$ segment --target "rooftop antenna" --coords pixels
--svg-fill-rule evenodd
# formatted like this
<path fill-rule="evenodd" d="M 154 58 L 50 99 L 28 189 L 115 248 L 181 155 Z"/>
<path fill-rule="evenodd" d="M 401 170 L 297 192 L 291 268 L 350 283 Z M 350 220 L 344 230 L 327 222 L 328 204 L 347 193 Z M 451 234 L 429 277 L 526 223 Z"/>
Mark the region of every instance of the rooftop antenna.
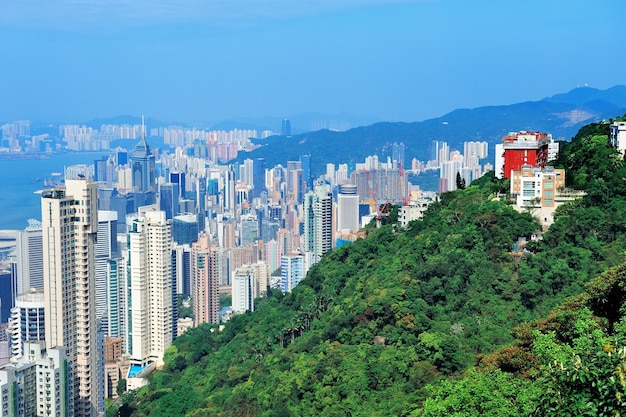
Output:
<path fill-rule="evenodd" d="M 142 139 L 145 143 L 145 127 L 144 120 L 144 116 L 142 113 Z"/>

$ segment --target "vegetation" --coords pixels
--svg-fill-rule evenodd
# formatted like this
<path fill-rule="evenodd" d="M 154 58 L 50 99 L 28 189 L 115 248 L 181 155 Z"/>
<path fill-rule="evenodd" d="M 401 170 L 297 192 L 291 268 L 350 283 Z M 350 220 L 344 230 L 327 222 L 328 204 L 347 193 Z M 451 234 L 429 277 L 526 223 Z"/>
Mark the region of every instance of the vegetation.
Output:
<path fill-rule="evenodd" d="M 606 136 L 591 128 L 563 148 L 558 164 L 567 164 L 570 183 L 588 192 L 584 199 L 559 207 L 555 222 L 540 241 L 528 243 L 529 252 L 511 253 L 511 246 L 521 236 L 529 238 L 540 226 L 529 213 L 519 213 L 495 196 L 507 188 L 505 183 L 488 177 L 453 193 L 447 193 L 430 206 L 424 219 L 401 230 L 389 215 L 380 229 L 369 228 L 366 237 L 329 253 L 289 295 L 272 290 L 254 313 L 235 316 L 220 333 L 207 325 L 192 329 L 177 339 L 165 355 L 165 368 L 152 374 L 149 386 L 126 395 L 119 415 L 149 416 L 414 416 L 615 415 L 626 406 L 626 322 L 622 316 L 626 308 L 626 268 L 623 264 L 626 233 L 626 188 L 618 186 L 626 174 L 623 158 L 606 146 Z M 608 186 L 597 191 L 601 179 Z"/>

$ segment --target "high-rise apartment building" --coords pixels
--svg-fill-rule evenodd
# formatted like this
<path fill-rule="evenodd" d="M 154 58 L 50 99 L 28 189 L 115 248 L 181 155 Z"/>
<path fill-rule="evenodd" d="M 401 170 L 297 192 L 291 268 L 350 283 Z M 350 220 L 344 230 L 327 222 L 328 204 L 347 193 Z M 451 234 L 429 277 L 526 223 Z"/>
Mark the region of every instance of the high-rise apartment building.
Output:
<path fill-rule="evenodd" d="M 215 248 L 211 247 L 209 234 L 204 233 L 199 236 L 198 241 L 193 244 L 191 254 L 192 280 L 192 295 L 195 323 L 196 326 L 202 323 L 217 323 L 219 320 L 218 313 L 219 309 L 218 300 L 218 286 Z"/>
<path fill-rule="evenodd" d="M 305 274 L 304 269 L 304 256 L 297 254 L 291 254 L 281 256 L 281 289 L 283 293 L 291 292 L 299 283 L 303 279 Z"/>
<path fill-rule="evenodd" d="M 234 271 L 232 283 L 232 306 L 235 313 L 244 313 L 248 311 L 254 311 L 255 287 L 256 289 L 253 270 L 250 266 L 246 265 L 238 268 Z"/>
<path fill-rule="evenodd" d="M 74 412 L 72 401 L 73 389 L 71 373 L 67 372 L 71 365 L 71 360 L 63 347 L 53 348 L 46 348 L 45 342 L 26 342 L 24 347 L 25 355 L 21 358 L 0 366 L 0 391 L 3 401 L 0 401 L 0 416 L 49 416 L 60 417 L 79 415 Z"/>
<path fill-rule="evenodd" d="M 17 295 L 15 302 L 15 307 L 11 309 L 11 316 L 9 320 L 9 326 L 11 342 L 11 357 L 22 357 L 24 353 L 23 346 L 24 342 L 45 340 L 45 312 L 44 293 L 33 288 L 29 292 Z"/>
<path fill-rule="evenodd" d="M 43 291 L 43 258 L 42 235 L 42 223 L 34 219 L 28 219 L 29 226 L 24 230 L 18 232 L 16 242 L 17 264 L 17 293 L 19 294 L 28 292 L 32 287 Z"/>
<path fill-rule="evenodd" d="M 50 348 L 64 347 L 70 359 L 70 371 L 73 381 L 72 393 L 73 415 L 82 417 L 97 415 L 99 402 L 96 377 L 97 365 L 97 349 L 95 303 L 95 246 L 98 223 L 97 214 L 97 187 L 93 181 L 85 179 L 66 180 L 65 187 L 45 191 L 41 194 L 44 277 L 45 324 L 45 335 L 46 345 Z"/>
<path fill-rule="evenodd" d="M 328 185 L 321 184 L 315 186 L 315 190 L 306 194 L 304 204 L 304 252 L 313 252 L 313 262 L 317 263 L 325 253 L 332 249 L 332 239 L 333 235 L 332 218 L 332 194 Z"/>
<path fill-rule="evenodd" d="M 129 279 L 127 348 L 130 355 L 132 364 L 146 366 L 152 363 L 162 364 L 164 350 L 170 346 L 173 336 L 173 317 L 171 247 L 172 242 L 171 227 L 165 216 L 165 212 L 159 210 L 154 206 L 140 207 L 138 214 L 132 218 L 128 235 L 128 273 Z"/>

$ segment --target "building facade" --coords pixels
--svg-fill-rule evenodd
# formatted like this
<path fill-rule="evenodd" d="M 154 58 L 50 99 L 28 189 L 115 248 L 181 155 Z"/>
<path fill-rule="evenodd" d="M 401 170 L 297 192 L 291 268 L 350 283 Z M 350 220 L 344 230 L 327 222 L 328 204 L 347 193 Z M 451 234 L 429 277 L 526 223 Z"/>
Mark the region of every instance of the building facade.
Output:
<path fill-rule="evenodd" d="M 97 214 L 97 188 L 94 181 L 83 179 L 65 181 L 65 187 L 45 191 L 41 194 L 44 276 L 45 324 L 45 338 L 48 348 L 65 348 L 70 359 L 70 372 L 73 381 L 72 396 L 74 415 L 84 417 L 97 415 L 99 403 L 97 385 L 97 347 L 95 305 L 95 246 L 98 223 Z"/>
<path fill-rule="evenodd" d="M 192 295 L 195 325 L 203 323 L 216 323 L 219 321 L 218 286 L 215 248 L 211 247 L 209 235 L 202 233 L 197 242 L 193 244 L 191 254 L 192 282 Z"/>
<path fill-rule="evenodd" d="M 127 347 L 132 364 L 144 367 L 154 363 L 161 365 L 164 352 L 171 344 L 173 337 L 173 314 L 171 252 L 171 225 L 166 221 L 165 212 L 157 210 L 155 206 L 140 207 L 139 213 L 132 220 L 128 236 L 128 265 L 127 270 L 129 286 L 128 291 L 127 312 L 128 316 Z"/>

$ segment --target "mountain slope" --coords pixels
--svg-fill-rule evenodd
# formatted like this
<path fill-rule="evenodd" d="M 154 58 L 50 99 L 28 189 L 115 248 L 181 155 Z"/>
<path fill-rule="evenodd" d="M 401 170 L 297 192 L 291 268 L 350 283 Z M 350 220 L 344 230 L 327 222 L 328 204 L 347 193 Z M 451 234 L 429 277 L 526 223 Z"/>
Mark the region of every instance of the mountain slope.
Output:
<path fill-rule="evenodd" d="M 433 140 L 447 141 L 453 149 L 461 149 L 464 141 L 487 141 L 491 147 L 500 141 L 503 135 L 511 131 L 526 130 L 550 132 L 555 139 L 570 139 L 580 127 L 590 122 L 609 118 L 626 112 L 626 86 L 617 86 L 607 90 L 599 90 L 586 87 L 575 89 L 567 93 L 553 96 L 534 102 L 527 102 L 504 106 L 489 106 L 472 109 L 458 109 L 441 117 L 413 123 L 396 123 L 386 122 L 360 127 L 343 132 L 319 131 L 296 135 L 290 138 L 278 137 L 254 141 L 262 147 L 250 153 L 242 153 L 239 159 L 265 157 L 268 167 L 290 160 L 297 160 L 300 155 L 312 154 L 312 170 L 315 176 L 324 173 L 326 163 L 343 163 L 347 161 L 362 162 L 366 156 L 374 154 L 385 157 L 391 154 L 389 145 L 395 142 L 404 142 L 406 146 L 406 165 L 410 164 L 410 159 L 414 157 L 420 160 L 430 160 L 429 149 Z"/>
<path fill-rule="evenodd" d="M 493 349 L 512 343 L 521 334 L 508 331 L 522 322 L 544 317 L 567 298 L 583 292 L 588 281 L 608 268 L 625 262 L 626 226 L 626 186 L 618 184 L 626 177 L 626 166 L 606 145 L 605 124 L 587 127 L 564 152 L 573 179 L 589 191 L 584 199 L 560 209 L 557 219 L 542 241 L 528 244 L 528 254 L 511 254 L 508 249 L 518 236 L 528 236 L 538 226 L 528 213 L 517 213 L 506 204 L 491 197 L 505 185 L 485 177 L 465 190 L 444 194 L 440 202 L 432 204 L 423 221 L 412 223 L 407 230 L 398 229 L 391 223 L 368 231 L 368 237 L 334 251 L 323 258 L 293 292 L 284 296 L 275 293 L 258 302 L 256 312 L 234 317 L 220 333 L 206 324 L 178 338 L 166 354 L 166 368 L 153 374 L 149 386 L 126 396 L 121 415 L 242 416 L 419 415 L 423 403 L 432 415 L 439 415 L 427 398 L 437 399 L 441 405 L 448 385 L 430 386 L 443 376 L 457 375 L 474 363 L 475 355 L 486 355 Z M 513 379 L 497 372 L 524 372 L 537 353 L 510 346 L 494 356 L 483 356 L 481 363 L 498 364 L 486 369 L 492 376 L 469 375 L 463 393 L 497 392 L 487 381 L 502 381 L 501 401 L 488 406 L 509 407 L 499 415 L 517 415 L 512 411 L 529 413 L 542 397 L 530 388 L 541 382 Z M 532 403 L 521 411 L 509 402 L 517 391 Z M 594 193 L 598 180 L 606 182 L 608 188 Z M 607 304 L 603 311 L 618 311 Z M 451 397 L 459 402 L 467 405 L 461 397 Z M 504 386 L 502 380 L 517 384 Z"/>

